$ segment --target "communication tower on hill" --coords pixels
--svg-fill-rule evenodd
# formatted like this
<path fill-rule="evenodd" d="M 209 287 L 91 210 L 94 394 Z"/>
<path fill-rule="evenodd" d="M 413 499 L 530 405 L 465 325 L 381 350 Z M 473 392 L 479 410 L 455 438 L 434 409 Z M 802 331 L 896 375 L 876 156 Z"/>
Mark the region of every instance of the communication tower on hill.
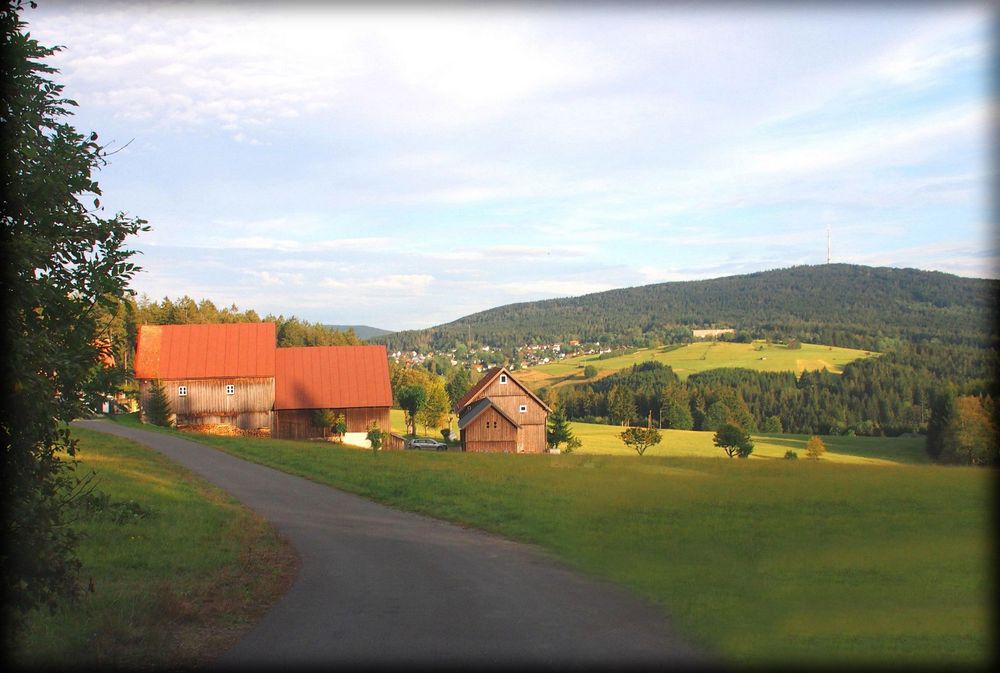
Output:
<path fill-rule="evenodd" d="M 827 234 L 827 264 L 831 264 L 831 229 L 828 223 Z"/>

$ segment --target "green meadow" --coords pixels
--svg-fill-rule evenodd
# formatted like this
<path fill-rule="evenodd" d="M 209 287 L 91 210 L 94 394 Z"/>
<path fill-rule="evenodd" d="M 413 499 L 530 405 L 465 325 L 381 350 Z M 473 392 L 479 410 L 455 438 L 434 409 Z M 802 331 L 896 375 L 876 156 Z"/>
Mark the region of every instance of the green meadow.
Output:
<path fill-rule="evenodd" d="M 128 440 L 74 427 L 72 432 L 80 441 L 78 475 L 95 474 L 90 494 L 75 504 L 73 527 L 81 536 L 77 554 L 82 563 L 81 578 L 86 589 L 77 605 L 66 605 L 53 614 L 43 610 L 31 614 L 25 638 L 11 658 L 24 668 L 83 668 L 140 669 L 185 668 L 203 664 L 224 650 L 255 623 L 289 585 L 297 563 L 293 550 L 261 519 L 223 493 L 163 457 Z"/>
<path fill-rule="evenodd" d="M 739 343 L 716 341 L 705 341 L 685 345 L 680 347 L 670 346 L 654 349 L 641 349 L 631 354 L 602 359 L 597 355 L 578 356 L 518 371 L 517 378 L 534 390 L 549 386 L 586 382 L 583 371 L 590 364 L 598 370 L 598 378 L 646 361 L 657 361 L 672 367 L 682 380 L 691 374 L 718 368 L 740 367 L 757 371 L 790 371 L 797 372 L 826 369 L 834 373 L 841 373 L 844 365 L 857 359 L 877 355 L 869 351 L 803 343 L 799 349 L 788 349 L 785 345 L 765 342 Z"/>
<path fill-rule="evenodd" d="M 827 451 L 820 460 L 837 463 L 893 464 L 899 463 L 924 464 L 929 462 L 924 446 L 924 437 L 904 437 L 894 438 L 851 436 L 823 436 Z M 646 450 L 645 456 L 678 457 L 702 457 L 713 458 L 725 455 L 713 444 L 713 432 L 681 430 L 661 430 L 662 442 Z M 623 456 L 635 456 L 635 451 L 624 445 L 620 438 L 623 427 L 613 425 L 570 422 L 571 431 L 583 444 L 575 453 Z M 795 451 L 800 458 L 805 458 L 805 446 L 810 436 L 790 434 L 753 434 L 754 449 L 751 459 L 783 459 L 787 451 Z M 405 432 L 404 411 L 393 408 L 390 413 L 393 430 L 399 433 Z M 425 429 L 418 424 L 418 435 L 441 439 L 440 429 Z M 457 424 L 452 420 L 452 431 L 458 436 Z"/>
<path fill-rule="evenodd" d="M 843 436 L 822 436 L 827 451 L 820 460 L 837 463 L 859 463 L 889 465 L 899 463 L 923 464 L 929 462 L 924 447 L 924 437 L 902 437 L 898 438 Z M 725 453 L 713 443 L 714 433 L 708 431 L 660 430 L 662 442 L 647 449 L 644 456 L 717 458 Z M 583 442 L 577 453 L 616 455 L 621 456 L 636 455 L 635 451 L 625 446 L 620 437 L 623 427 L 610 425 L 570 422 L 571 431 Z M 800 458 L 805 458 L 805 446 L 810 436 L 787 434 L 759 434 L 750 436 L 755 445 L 750 460 L 764 459 L 783 459 L 787 451 L 795 451 Z"/>
<path fill-rule="evenodd" d="M 992 470 L 919 464 L 912 444 L 901 440 L 829 439 L 830 454 L 822 460 L 784 460 L 763 458 L 765 453 L 786 450 L 780 443 L 765 451 L 765 442 L 803 441 L 795 437 L 758 438 L 760 453 L 747 460 L 729 459 L 717 449 L 705 454 L 703 436 L 682 455 L 679 448 L 642 456 L 578 452 L 567 455 L 493 455 L 415 451 L 373 452 L 314 442 L 199 436 L 198 440 L 237 455 L 402 508 L 474 526 L 539 546 L 579 570 L 620 584 L 660 605 L 687 638 L 734 665 L 985 665 L 992 653 L 992 489 L 996 474 Z"/>

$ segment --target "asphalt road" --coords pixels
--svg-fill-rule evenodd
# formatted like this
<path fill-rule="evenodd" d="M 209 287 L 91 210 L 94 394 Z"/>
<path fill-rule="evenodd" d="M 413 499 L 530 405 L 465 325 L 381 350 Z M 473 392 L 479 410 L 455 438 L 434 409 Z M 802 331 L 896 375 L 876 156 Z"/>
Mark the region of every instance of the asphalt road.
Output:
<path fill-rule="evenodd" d="M 295 547 L 301 558 L 301 569 L 291 588 L 254 628 L 214 664 L 214 668 L 299 668 L 331 665 L 413 667 L 588 667 L 592 666 L 682 668 L 707 664 L 710 660 L 678 638 L 661 612 L 617 587 L 573 572 L 537 548 L 424 516 L 401 511 L 294 476 L 248 462 L 196 442 L 101 421 L 79 421 L 81 426 L 132 439 L 152 448 L 217 485 L 266 518 Z"/>

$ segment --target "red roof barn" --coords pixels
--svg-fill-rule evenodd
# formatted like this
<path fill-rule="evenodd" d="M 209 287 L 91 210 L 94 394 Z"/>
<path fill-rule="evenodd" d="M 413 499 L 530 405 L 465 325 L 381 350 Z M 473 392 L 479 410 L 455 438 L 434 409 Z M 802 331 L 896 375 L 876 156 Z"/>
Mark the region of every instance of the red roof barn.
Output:
<path fill-rule="evenodd" d="M 276 378 L 273 437 L 298 439 L 323 435 L 323 429 L 313 426 L 314 411 L 318 409 L 331 409 L 336 414 L 344 414 L 348 433 L 365 433 L 372 422 L 377 422 L 380 428 L 387 432 L 390 428 L 390 411 L 392 399 L 386 348 L 380 345 L 357 346 L 290 347 L 276 349 Z"/>
<path fill-rule="evenodd" d="M 178 425 L 213 424 L 228 424 L 245 429 L 269 428 L 274 399 L 275 352 L 276 336 L 274 323 L 231 323 L 227 324 L 142 325 L 139 329 L 135 362 L 135 375 L 140 391 L 140 412 L 145 409 L 154 381 L 159 381 L 163 386 Z"/>
<path fill-rule="evenodd" d="M 330 409 L 345 416 L 349 433 L 365 433 L 373 420 L 387 433 L 391 430 L 389 410 L 393 402 L 385 346 L 338 346 L 277 348 L 275 323 L 231 323 L 188 325 L 143 325 L 139 329 L 134 373 L 139 384 L 141 409 L 145 408 L 155 380 L 162 383 L 178 425 L 228 424 L 245 429 L 269 428 L 274 437 L 303 438 L 325 435 L 323 428 L 313 427 L 315 409 Z"/>

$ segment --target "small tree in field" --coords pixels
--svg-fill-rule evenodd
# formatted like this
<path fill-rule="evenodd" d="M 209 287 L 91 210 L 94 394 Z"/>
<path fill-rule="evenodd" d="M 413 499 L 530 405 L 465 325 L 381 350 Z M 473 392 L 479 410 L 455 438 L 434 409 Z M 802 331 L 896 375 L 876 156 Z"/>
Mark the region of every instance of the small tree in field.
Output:
<path fill-rule="evenodd" d="M 747 432 L 737 426 L 730 424 L 725 424 L 714 434 L 713 443 L 724 450 L 730 458 L 738 455 L 741 458 L 746 458 L 753 452 L 753 444 Z"/>
<path fill-rule="evenodd" d="M 654 428 L 630 427 L 620 434 L 620 437 L 627 446 L 636 450 L 639 456 L 643 455 L 645 450 L 650 447 L 660 443 L 662 438 L 658 429 Z"/>
<path fill-rule="evenodd" d="M 169 419 L 171 412 L 169 401 L 162 383 L 157 379 L 151 387 L 150 394 L 145 410 L 145 420 L 149 423 L 165 427 L 169 425 Z"/>
<path fill-rule="evenodd" d="M 822 454 L 826 452 L 826 446 L 820 437 L 816 435 L 811 436 L 806 445 L 806 449 L 807 457 L 811 459 L 819 459 Z"/>

